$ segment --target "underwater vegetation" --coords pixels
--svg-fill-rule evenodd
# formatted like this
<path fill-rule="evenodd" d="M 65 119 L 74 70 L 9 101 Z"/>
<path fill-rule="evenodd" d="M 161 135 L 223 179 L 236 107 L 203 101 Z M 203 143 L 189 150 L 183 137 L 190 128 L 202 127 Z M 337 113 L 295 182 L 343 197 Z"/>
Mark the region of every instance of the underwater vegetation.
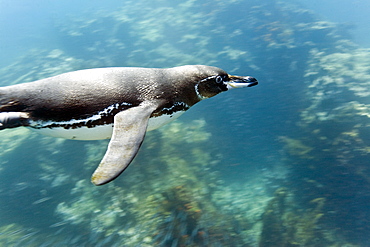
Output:
<path fill-rule="evenodd" d="M 369 162 L 369 90 L 369 50 L 355 47 L 347 42 L 338 40 L 335 53 L 313 49 L 310 53 L 309 65 L 305 74 L 307 106 L 301 113 L 299 124 L 302 130 L 302 134 L 299 138 L 291 139 L 284 139 L 285 147 L 296 170 L 295 174 L 301 174 L 294 181 L 295 186 L 304 188 L 301 200 L 306 203 L 315 195 L 324 197 L 326 201 L 324 209 L 327 213 L 323 219 L 324 222 L 342 225 L 338 229 L 342 234 L 357 243 L 367 244 L 369 240 L 367 236 L 369 229 L 370 212 L 366 209 L 369 202 L 370 177 Z M 293 147 L 292 143 L 300 143 L 299 149 Z"/>
<path fill-rule="evenodd" d="M 93 186 L 88 179 L 104 153 L 107 141 L 72 141 L 39 136 L 26 129 L 1 131 L 0 144 L 0 246 L 252 246 L 369 246 L 370 173 L 368 164 L 370 148 L 369 132 L 369 50 L 359 48 L 350 41 L 346 32 L 335 24 L 321 21 L 310 12 L 292 3 L 272 0 L 192 1 L 142 1 L 126 3 L 113 13 L 97 13 L 58 22 L 55 34 L 61 42 L 52 50 L 33 50 L 14 63 L 0 70 L 1 86 L 35 80 L 78 69 L 113 66 L 168 67 L 186 64 L 204 64 L 218 66 L 236 74 L 247 71 L 260 79 L 263 90 L 252 95 L 230 94 L 232 98 L 221 97 L 202 106 L 190 120 L 185 117 L 147 135 L 141 150 L 133 163 L 120 178 L 102 188 Z M 231 171 L 240 176 L 231 177 Z"/>
<path fill-rule="evenodd" d="M 223 190 L 223 183 L 219 180 L 216 172 L 211 168 L 218 163 L 209 154 L 200 151 L 200 146 L 206 142 L 211 135 L 203 130 L 205 124 L 204 120 L 195 120 L 186 125 L 178 121 L 165 127 L 158 133 L 148 134 L 148 139 L 157 139 L 157 145 L 150 145 L 155 142 L 143 146 L 143 157 L 139 155 L 127 177 L 120 181 L 109 184 L 107 189 L 95 189 L 83 175 L 77 175 L 82 171 L 64 170 L 52 171 L 40 162 L 41 168 L 29 171 L 34 177 L 34 183 L 38 180 L 45 180 L 51 183 L 48 188 L 33 187 L 27 183 L 9 196 L 40 190 L 44 197 L 28 203 L 33 210 L 55 206 L 49 209 L 53 212 L 42 212 L 43 217 L 47 217 L 39 227 L 45 230 L 31 230 L 29 226 L 19 232 L 21 236 L 16 235 L 15 240 L 4 239 L 4 244 L 10 241 L 37 246 L 44 242 L 44 236 L 49 237 L 46 246 L 87 246 L 91 245 L 102 246 L 210 246 L 215 245 L 223 246 L 231 243 L 236 246 L 242 246 L 251 241 L 248 232 L 253 232 L 251 222 L 259 218 L 248 219 L 246 212 L 250 211 L 257 216 L 262 213 L 263 207 L 246 209 L 245 206 L 253 203 L 257 206 L 255 196 L 249 191 L 239 193 Z M 95 153 L 101 153 L 101 145 L 93 145 L 89 142 L 84 147 L 88 162 L 98 162 L 99 157 Z M 244 194 L 244 200 L 238 200 L 237 207 L 230 209 L 229 200 L 237 195 Z M 154 148 L 160 154 L 157 160 L 150 161 L 145 155 L 152 153 Z M 22 222 L 33 217 L 24 212 L 18 221 Z M 76 182 L 72 188 L 63 184 L 70 179 Z M 262 195 L 260 205 L 265 205 L 268 198 Z M 29 232 L 34 234 L 33 238 L 21 235 Z M 40 169 L 51 173 L 39 176 Z M 184 148 L 182 152 L 172 153 L 179 149 L 178 145 Z M 179 143 L 178 138 L 185 140 L 185 144 Z M 193 161 L 197 164 L 193 167 L 188 161 Z M 167 134 L 172 134 L 172 138 L 167 138 Z M 62 195 L 66 189 L 68 195 Z M 58 167 L 57 161 L 52 164 Z M 27 205 L 27 197 L 23 204 Z M 58 195 L 56 190 L 62 190 Z M 3 199 L 8 195 L 2 194 Z M 145 170 L 143 166 L 151 168 Z M 230 197 L 225 200 L 225 195 Z M 72 173 L 75 178 L 71 178 Z"/>
<path fill-rule="evenodd" d="M 322 210 L 325 205 L 325 198 L 316 198 L 311 201 L 306 209 L 300 209 L 290 205 L 295 205 L 295 204 L 287 188 L 280 188 L 275 191 L 274 196 L 269 202 L 263 215 L 262 218 L 263 227 L 261 233 L 259 244 L 260 247 L 277 246 L 330 246 L 336 246 L 336 242 L 338 241 L 335 236 L 330 236 L 332 232 L 321 229 L 320 219 L 324 215 Z"/>

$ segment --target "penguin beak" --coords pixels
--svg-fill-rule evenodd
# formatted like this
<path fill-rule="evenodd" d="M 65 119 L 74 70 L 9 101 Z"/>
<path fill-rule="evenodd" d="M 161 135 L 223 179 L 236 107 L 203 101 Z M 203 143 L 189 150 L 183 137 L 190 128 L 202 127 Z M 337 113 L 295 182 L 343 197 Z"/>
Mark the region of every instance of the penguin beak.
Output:
<path fill-rule="evenodd" d="M 243 76 L 245 77 L 239 76 L 235 76 L 229 75 L 230 80 L 227 83 L 226 81 L 227 87 L 228 89 L 237 88 L 251 87 L 257 85 L 258 83 L 257 79 L 253 78 L 255 77 L 247 76 Z"/>

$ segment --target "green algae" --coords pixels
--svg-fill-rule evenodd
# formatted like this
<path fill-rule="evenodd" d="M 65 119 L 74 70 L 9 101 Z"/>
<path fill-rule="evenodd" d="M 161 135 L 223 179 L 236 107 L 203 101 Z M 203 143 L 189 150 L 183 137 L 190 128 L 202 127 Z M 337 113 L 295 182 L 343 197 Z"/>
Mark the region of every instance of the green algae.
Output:
<path fill-rule="evenodd" d="M 325 198 L 314 198 L 305 209 L 297 209 L 293 206 L 292 198 L 289 198 L 291 195 L 286 188 L 280 188 L 275 191 L 274 196 L 267 205 L 264 213 L 262 219 L 263 226 L 260 237 L 259 246 L 264 247 L 275 246 L 279 246 L 283 247 L 288 246 L 337 246 L 334 240 L 328 237 L 331 233 L 320 230 L 322 224 L 320 220 L 324 215 Z"/>
<path fill-rule="evenodd" d="M 285 203 L 285 198 L 287 195 L 286 189 L 282 188 L 276 191 L 273 199 L 269 203 L 266 208 L 265 212 L 263 216 L 263 226 L 260 238 L 259 246 L 263 247 L 268 246 L 286 246 L 286 241 L 284 238 L 284 226 L 283 219 L 286 208 Z"/>
<path fill-rule="evenodd" d="M 295 181 L 295 188 L 303 188 L 305 200 L 299 204 L 317 206 L 303 213 L 300 220 L 295 213 L 286 214 L 286 218 L 271 214 L 269 220 L 294 227 L 283 232 L 279 232 L 282 228 L 267 228 L 261 238 L 261 245 L 272 246 L 270 241 L 281 241 L 283 246 L 320 246 L 312 240 L 319 239 L 326 246 L 335 245 L 336 240 L 331 233 L 325 231 L 317 232 L 318 225 L 327 223 L 325 216 L 332 212 L 338 212 L 331 215 L 331 221 L 350 222 L 355 221 L 357 216 L 346 217 L 350 206 L 344 201 L 338 201 L 337 197 L 345 197 L 350 196 L 347 186 L 352 183 L 357 183 L 363 188 L 369 188 L 369 169 L 366 161 L 369 155 L 369 125 L 368 121 L 369 115 L 369 50 L 358 48 L 340 40 L 335 51 L 311 49 L 305 73 L 306 83 L 305 95 L 307 107 L 301 111 L 299 125 L 302 132 L 299 138 L 284 137 L 280 138 L 285 147 L 287 158 L 298 176 L 304 174 L 301 182 Z M 345 227 L 338 230 L 345 236 L 355 242 L 360 238 L 354 236 L 356 231 L 363 231 L 363 228 L 349 228 Z M 319 196 L 323 194 L 330 195 L 324 200 Z M 273 208 L 270 213 L 279 211 Z"/>
<path fill-rule="evenodd" d="M 285 146 L 284 147 L 290 155 L 299 156 L 302 158 L 307 159 L 309 159 L 313 157 L 308 154 L 314 149 L 311 147 L 306 145 L 300 140 L 282 136 L 283 137 L 280 137 L 281 142 L 283 142 Z"/>
<path fill-rule="evenodd" d="M 211 166 L 215 164 L 215 160 L 209 155 L 209 146 L 207 152 L 202 148 L 202 144 L 207 141 L 210 136 L 204 129 L 205 124 L 204 120 L 195 120 L 186 124 L 177 121 L 157 131 L 148 133 L 148 136 L 140 154 L 130 167 L 120 179 L 101 188 L 94 187 L 85 179 L 77 182 L 71 191 L 70 197 L 75 198 L 59 203 L 55 212 L 64 224 L 76 226 L 80 229 L 97 232 L 102 236 L 115 238 L 116 243 L 126 244 L 130 246 L 141 243 L 149 244 L 170 243 L 177 240 L 179 244 L 192 243 L 188 246 L 195 246 L 209 242 L 232 243 L 243 243 L 242 235 L 237 234 L 238 229 L 234 229 L 235 221 L 242 229 L 251 227 L 246 218 L 239 215 L 238 218 L 221 213 L 216 203 L 211 200 L 211 196 L 217 189 L 218 179 L 215 173 L 209 173 Z M 156 152 L 158 157 L 153 160 L 150 156 L 150 152 Z M 95 146 L 89 145 L 87 148 L 95 150 Z M 168 137 L 169 132 L 176 135 Z M 94 154 L 93 150 L 86 153 Z M 173 226 L 170 231 L 170 221 Z M 182 151 L 178 151 L 181 145 Z M 224 233 L 227 228 L 228 233 Z"/>
<path fill-rule="evenodd" d="M 348 222 L 348 226 L 355 221 L 361 221 L 357 214 L 352 214 L 351 207 L 345 200 L 341 201 L 337 199 L 352 196 L 349 187 L 359 187 L 367 191 L 370 187 L 370 171 L 366 161 L 369 157 L 369 108 L 369 80 L 370 76 L 369 65 L 369 50 L 360 48 L 342 40 L 337 42 L 336 50 L 311 49 L 305 73 L 306 84 L 305 95 L 307 107 L 301 111 L 299 124 L 302 134 L 295 143 L 291 141 L 286 145 L 288 158 L 293 164 L 301 169 L 298 173 L 305 174 L 303 183 L 296 182 L 296 186 L 303 186 L 309 192 L 305 197 L 305 201 L 309 202 L 315 194 L 319 197 L 323 194 L 330 195 L 326 199 L 322 212 L 337 212 L 331 215 L 331 222 Z M 366 226 L 361 227 L 340 227 L 339 232 L 356 243 L 368 230 Z M 319 213 L 312 218 L 321 217 Z M 309 232 L 309 230 L 303 230 L 302 234 Z M 305 149 L 309 155 L 305 155 Z"/>

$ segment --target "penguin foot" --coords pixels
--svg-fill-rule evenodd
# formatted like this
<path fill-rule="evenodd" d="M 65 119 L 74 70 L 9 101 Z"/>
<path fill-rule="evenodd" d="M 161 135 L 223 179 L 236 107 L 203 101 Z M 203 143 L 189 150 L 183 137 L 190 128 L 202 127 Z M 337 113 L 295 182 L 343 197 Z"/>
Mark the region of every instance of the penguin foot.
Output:
<path fill-rule="evenodd" d="M 21 112 L 1 112 L 0 115 L 0 130 L 6 129 L 9 128 L 13 128 L 27 125 L 27 124 L 29 117 L 27 113 Z"/>

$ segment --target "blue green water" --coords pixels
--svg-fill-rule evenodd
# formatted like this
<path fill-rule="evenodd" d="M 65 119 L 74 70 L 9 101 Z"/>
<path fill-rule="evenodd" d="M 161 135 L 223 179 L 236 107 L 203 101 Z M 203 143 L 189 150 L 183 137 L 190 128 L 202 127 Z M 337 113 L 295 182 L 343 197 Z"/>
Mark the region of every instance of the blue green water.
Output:
<path fill-rule="evenodd" d="M 32 81 L 79 69 L 116 66 L 157 67 L 162 68 L 190 64 L 202 64 L 220 67 L 230 74 L 254 76 L 260 83 L 256 87 L 230 91 L 199 103 L 173 123 L 148 133 L 138 155 L 128 169 L 112 183 L 99 187 L 90 184 L 91 175 L 105 153 L 108 141 L 73 141 L 41 136 L 25 128 L 1 130 L 0 137 L 0 246 L 370 246 L 370 171 L 368 162 L 370 153 L 370 104 L 369 37 L 366 33 L 366 4 L 347 12 L 349 16 L 342 21 L 335 18 L 347 8 L 360 5 L 357 1 L 344 1 L 340 4 L 330 3 L 317 5 L 303 1 L 244 0 L 222 1 L 167 1 L 163 0 L 117 1 L 5 1 L 0 1 L 0 86 Z"/>

